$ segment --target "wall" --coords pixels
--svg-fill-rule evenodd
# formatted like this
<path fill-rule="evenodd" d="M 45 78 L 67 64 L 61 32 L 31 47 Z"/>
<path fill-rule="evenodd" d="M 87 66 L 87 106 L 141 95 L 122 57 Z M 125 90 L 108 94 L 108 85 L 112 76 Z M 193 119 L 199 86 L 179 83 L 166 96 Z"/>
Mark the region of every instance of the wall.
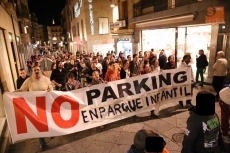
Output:
<path fill-rule="evenodd" d="M 113 18 L 112 11 L 113 13 L 113 8 L 110 7 L 110 1 L 107 1 L 93 0 L 93 4 L 92 2 L 93 7 L 94 25 L 94 35 L 91 35 L 90 24 L 90 17 L 88 11 L 89 13 L 89 2 L 87 1 L 86 0 L 84 5 L 85 11 L 85 17 L 87 37 L 88 45 L 88 50 L 91 51 L 92 51 L 93 47 L 93 45 L 103 44 L 103 40 L 107 41 L 108 44 L 113 44 L 112 36 L 111 35 L 109 30 L 109 34 L 103 35 L 99 35 L 99 19 L 97 18 L 103 17 L 108 18 L 109 21 L 108 24 L 109 27 L 109 23 L 113 22 Z"/>
<path fill-rule="evenodd" d="M 12 33 L 12 37 L 14 45 L 15 52 L 17 65 L 19 66 L 19 60 L 17 52 L 16 39 L 15 35 L 16 36 L 20 36 L 19 30 L 16 17 L 13 19 L 14 21 L 15 30 L 16 34 L 14 32 L 11 16 L 7 13 L 3 5 L 2 3 L 0 6 L 0 21 L 4 21 L 5 22 L 0 22 L 0 30 L 1 28 L 0 35 L 0 48 L 1 52 L 0 65 L 0 76 L 1 86 L 3 87 L 4 91 L 1 92 L 7 91 L 11 91 L 10 92 L 15 90 L 14 82 L 16 82 L 17 76 L 17 72 L 15 67 L 14 60 L 10 44 L 9 33 Z M 0 97 L 0 117 L 4 116 L 5 115 L 3 109 L 3 104 L 1 96 Z M 13 75 L 13 79 L 11 79 L 12 77 Z"/>

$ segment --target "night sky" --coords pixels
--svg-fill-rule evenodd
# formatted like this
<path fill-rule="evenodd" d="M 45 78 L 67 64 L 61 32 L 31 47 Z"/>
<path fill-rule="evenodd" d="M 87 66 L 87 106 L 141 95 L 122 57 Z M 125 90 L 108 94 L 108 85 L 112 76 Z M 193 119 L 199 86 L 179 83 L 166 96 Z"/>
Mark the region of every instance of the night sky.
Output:
<path fill-rule="evenodd" d="M 36 15 L 38 19 L 39 24 L 47 25 L 51 25 L 52 24 L 52 20 L 54 17 L 55 23 L 56 24 L 60 24 L 61 14 L 61 12 L 65 5 L 65 1 L 67 0 L 28 0 L 29 6 L 29 8 L 30 12 L 34 12 Z"/>

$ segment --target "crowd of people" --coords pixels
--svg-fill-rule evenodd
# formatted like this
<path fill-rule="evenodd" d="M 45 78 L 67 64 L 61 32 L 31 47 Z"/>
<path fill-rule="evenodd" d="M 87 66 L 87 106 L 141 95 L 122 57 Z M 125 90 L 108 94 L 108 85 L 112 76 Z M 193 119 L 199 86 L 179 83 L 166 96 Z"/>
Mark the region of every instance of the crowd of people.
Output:
<path fill-rule="evenodd" d="M 151 51 L 140 52 L 131 56 L 124 57 L 124 55 L 121 51 L 118 55 L 114 52 L 110 50 L 105 58 L 98 54 L 91 54 L 87 55 L 83 53 L 82 54 L 78 52 L 74 56 L 72 53 L 59 51 L 54 53 L 42 51 L 38 52 L 42 54 L 33 55 L 27 62 L 28 72 L 32 71 L 32 77 L 28 76 L 25 69 L 20 69 L 20 76 L 17 81 L 17 85 L 18 91 L 49 91 L 53 90 L 65 91 L 76 90 L 80 88 L 87 87 L 98 84 L 105 83 L 117 80 L 124 79 L 149 73 L 161 72 L 161 70 L 166 70 L 187 67 L 191 67 L 191 55 L 189 54 L 185 54 L 180 65 L 177 66 L 174 55 L 166 56 L 164 50 L 161 50 L 159 55 L 156 54 L 152 48 Z M 217 60 L 213 67 L 214 73 L 213 86 L 217 93 L 217 98 L 219 102 L 219 93 L 222 88 L 222 85 L 227 74 L 227 60 L 225 59 L 225 55 L 223 51 L 219 51 L 217 54 Z M 192 87 L 199 85 L 199 86 L 203 87 L 204 81 L 203 75 L 206 68 L 209 64 L 203 50 L 199 50 L 199 56 L 197 56 L 196 63 L 197 68 L 195 79 L 194 76 L 193 69 L 191 68 L 191 77 Z M 49 79 L 42 74 L 42 70 L 40 68 L 39 59 L 43 56 L 45 56 L 53 61 L 51 68 L 52 71 Z M 43 138 L 39 138 L 42 149 L 47 145 L 46 144 Z M 191 148 L 184 148 L 184 153 L 190 149 L 194 149 L 192 145 L 186 145 Z M 186 100 L 186 106 L 192 106 L 191 100 Z M 224 135 L 224 141 L 230 144 L 228 137 Z M 226 125 L 227 123 L 223 123 L 224 129 L 221 125 L 221 130 L 225 130 L 226 135 Z M 200 147 L 205 151 L 206 146 L 197 146 Z M 190 138 L 186 138 L 186 143 L 190 142 Z M 191 143 L 195 143 L 198 139 L 194 139 Z M 179 102 L 180 106 L 183 107 L 183 102 Z M 201 127 L 202 122 L 201 121 L 197 127 Z M 201 136 L 196 133 L 197 138 Z M 154 115 L 153 110 L 150 115 Z M 200 75 L 201 81 L 198 80 Z M 221 105 L 223 105 L 223 101 L 221 101 Z M 225 122 L 226 122 L 226 113 L 225 115 Z M 194 131 L 198 129 L 190 129 Z M 211 116 L 214 118 L 217 116 Z M 229 113 L 228 118 L 229 120 Z"/>

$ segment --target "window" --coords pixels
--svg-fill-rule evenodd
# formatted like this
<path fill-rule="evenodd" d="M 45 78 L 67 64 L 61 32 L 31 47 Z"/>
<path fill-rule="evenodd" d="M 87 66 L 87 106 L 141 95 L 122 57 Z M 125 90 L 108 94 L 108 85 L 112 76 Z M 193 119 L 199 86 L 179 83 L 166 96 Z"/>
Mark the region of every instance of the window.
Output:
<path fill-rule="evenodd" d="M 108 18 L 99 18 L 99 34 L 108 34 L 109 32 L 109 22 Z"/>
<path fill-rule="evenodd" d="M 73 20 L 76 16 L 75 15 L 75 8 L 73 6 Z"/>
<path fill-rule="evenodd" d="M 18 22 L 20 33 L 23 33 L 22 26 L 22 25 L 21 21 L 18 21 Z"/>
<path fill-rule="evenodd" d="M 122 7 L 121 8 L 121 17 L 120 15 L 121 19 L 127 18 L 125 17 L 128 17 L 128 10 L 127 12 L 128 8 L 127 5 L 127 1 L 122 1 L 124 2 L 121 2 Z"/>
<path fill-rule="evenodd" d="M 76 27 L 75 24 L 72 28 L 73 37 L 76 37 Z"/>
<path fill-rule="evenodd" d="M 79 23 L 77 23 L 77 33 L 78 37 L 80 34 L 79 27 Z"/>
<path fill-rule="evenodd" d="M 82 18 L 81 23 L 82 35 L 84 38 L 84 25 L 83 20 Z"/>

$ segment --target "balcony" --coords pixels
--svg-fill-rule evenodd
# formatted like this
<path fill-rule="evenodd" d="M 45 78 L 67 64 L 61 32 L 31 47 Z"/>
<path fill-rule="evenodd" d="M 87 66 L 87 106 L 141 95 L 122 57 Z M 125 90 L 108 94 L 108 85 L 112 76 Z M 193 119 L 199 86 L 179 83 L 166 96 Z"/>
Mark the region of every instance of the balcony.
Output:
<path fill-rule="evenodd" d="M 142 0 L 134 4 L 133 5 L 133 16 L 136 17 L 144 15 L 162 11 L 172 8 L 186 5 L 194 3 L 201 1 L 201 0 Z M 173 5 L 172 1 L 176 1 L 175 2 Z M 171 1 L 171 3 L 169 2 Z"/>

